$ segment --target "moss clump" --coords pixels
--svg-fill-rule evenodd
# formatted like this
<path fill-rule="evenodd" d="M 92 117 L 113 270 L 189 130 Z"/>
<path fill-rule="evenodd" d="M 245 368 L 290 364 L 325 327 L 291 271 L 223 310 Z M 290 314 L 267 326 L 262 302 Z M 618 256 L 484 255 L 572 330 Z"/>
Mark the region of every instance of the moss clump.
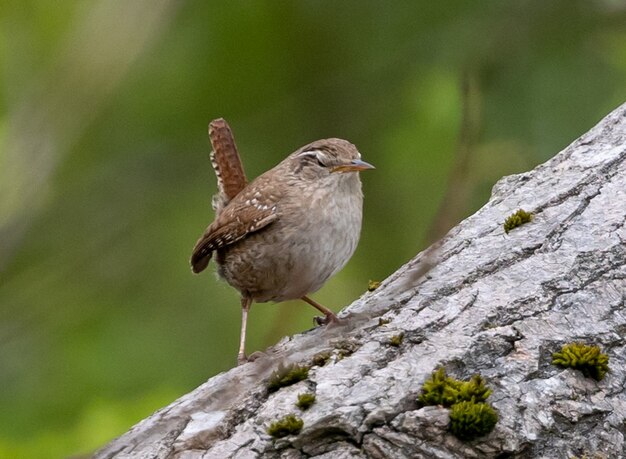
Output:
<path fill-rule="evenodd" d="M 381 326 L 383 326 L 388 324 L 392 321 L 389 319 L 388 319 L 379 318 L 378 323 L 379 328 Z"/>
<path fill-rule="evenodd" d="M 590 453 L 586 451 L 582 453 L 582 456 L 573 456 L 568 459 L 608 459 L 608 456 L 602 453 Z"/>
<path fill-rule="evenodd" d="M 391 337 L 388 344 L 394 347 L 398 347 L 402 344 L 404 337 L 404 333 L 400 333 Z"/>
<path fill-rule="evenodd" d="M 442 366 L 437 371 L 433 372 L 430 378 L 426 380 L 423 386 L 421 395 L 419 396 L 418 400 L 425 405 L 440 405 L 448 407 L 462 401 L 484 402 L 491 393 L 490 389 L 486 387 L 484 378 L 479 375 L 475 375 L 468 381 L 461 381 L 447 376 L 445 370 Z"/>
<path fill-rule="evenodd" d="M 493 430 L 498 420 L 497 412 L 488 404 L 483 402 L 466 401 L 462 401 L 453 405 L 450 412 L 450 419 L 449 430 L 458 438 L 462 440 L 471 440 L 487 434 Z"/>
<path fill-rule="evenodd" d="M 381 282 L 373 280 L 369 280 L 368 285 L 368 291 L 371 292 L 375 290 L 380 286 Z"/>
<path fill-rule="evenodd" d="M 468 401 L 485 401 L 489 397 L 492 392 L 486 385 L 484 378 L 481 375 L 477 374 L 471 377 L 469 381 L 462 383 L 459 392 L 459 400 Z"/>
<path fill-rule="evenodd" d="M 513 229 L 523 224 L 530 222 L 533 218 L 533 214 L 522 209 L 519 209 L 513 214 L 506 218 L 503 226 L 506 234 Z"/>
<path fill-rule="evenodd" d="M 298 399 L 296 403 L 297 407 L 303 410 L 306 410 L 312 406 L 316 399 L 316 395 L 309 393 L 303 393 L 298 395 Z"/>
<path fill-rule="evenodd" d="M 552 364 L 566 368 L 572 368 L 581 371 L 585 377 L 589 377 L 598 381 L 602 380 L 609 370 L 609 358 L 607 354 L 602 353 L 599 347 L 594 345 L 586 345 L 582 343 L 571 343 L 563 346 L 561 351 L 553 353 L 553 357 Z"/>
<path fill-rule="evenodd" d="M 312 358 L 312 365 L 317 366 L 323 366 L 327 363 L 331 356 L 331 352 L 321 352 L 317 354 Z"/>
<path fill-rule="evenodd" d="M 423 405 L 439 405 L 451 407 L 449 431 L 462 440 L 470 440 L 484 435 L 492 431 L 499 418 L 494 409 L 485 401 L 491 393 L 491 389 L 486 386 L 484 378 L 478 374 L 471 377 L 469 381 L 460 381 L 448 376 L 442 367 L 432 373 L 431 377 L 425 381 L 419 400 Z"/>
<path fill-rule="evenodd" d="M 296 435 L 302 430 L 303 426 L 303 420 L 299 418 L 292 414 L 286 416 L 270 424 L 270 425 L 267 429 L 267 433 L 273 437 L 277 438 L 281 438 L 291 434 Z"/>
<path fill-rule="evenodd" d="M 267 385 L 269 392 L 274 392 L 284 387 L 294 384 L 307 378 L 308 377 L 309 367 L 292 364 L 293 365 L 284 366 L 280 365 L 278 370 L 274 371 L 270 377 Z"/>
<path fill-rule="evenodd" d="M 358 349 L 359 345 L 353 341 L 345 339 L 341 339 L 333 343 L 334 346 L 337 351 L 337 360 L 341 360 L 346 357 L 350 356 L 353 353 Z"/>

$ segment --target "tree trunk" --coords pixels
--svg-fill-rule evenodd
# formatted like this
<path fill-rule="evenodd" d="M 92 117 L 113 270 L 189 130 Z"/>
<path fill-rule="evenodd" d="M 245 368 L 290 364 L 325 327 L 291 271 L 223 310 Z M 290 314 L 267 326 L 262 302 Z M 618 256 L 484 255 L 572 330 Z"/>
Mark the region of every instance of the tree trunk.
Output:
<path fill-rule="evenodd" d="M 602 457 L 626 457 L 626 344 L 626 264 L 626 103 L 551 160 L 527 173 L 503 178 L 495 186 L 490 200 L 483 208 L 450 231 L 442 241 L 418 255 L 370 293 L 366 294 L 343 311 L 346 324 L 314 329 L 278 343 L 257 360 L 218 375 L 140 423 L 96 453 L 95 458 L 253 458 L 258 457 L 279 458 L 377 458 Z M 437 367 L 444 367 L 449 375 L 461 380 L 479 372 L 493 391 L 488 400 L 500 417 L 494 431 L 480 438 L 463 442 L 448 432 L 449 408 L 419 405 L 418 400 L 424 382 Z M 610 357 L 608 374 L 599 382 L 584 376 L 580 371 L 553 366 L 552 354 L 571 341 L 598 345 Z M 315 354 L 331 352 L 327 364 L 311 366 L 307 379 L 270 393 L 265 382 L 280 365 L 310 365 Z M 268 425 L 292 412 L 303 420 L 302 432 L 277 439 L 267 433 Z M 503 221 L 520 207 L 534 214 L 532 221 L 505 233 Z M 313 392 L 317 401 L 305 412 L 295 406 L 298 393 Z"/>

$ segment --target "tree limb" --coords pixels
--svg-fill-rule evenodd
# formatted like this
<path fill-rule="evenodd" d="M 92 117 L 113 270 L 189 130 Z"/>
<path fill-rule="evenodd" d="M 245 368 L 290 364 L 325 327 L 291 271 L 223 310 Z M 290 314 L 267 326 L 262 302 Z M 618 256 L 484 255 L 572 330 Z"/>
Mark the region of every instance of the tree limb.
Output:
<path fill-rule="evenodd" d="M 95 454 L 96 458 L 154 457 L 159 458 L 302 458 L 359 458 L 571 457 L 575 456 L 622 457 L 625 448 L 626 390 L 626 310 L 626 103 L 554 158 L 530 172 L 503 178 L 494 186 L 491 199 L 482 209 L 452 229 L 438 245 L 416 256 L 371 293 L 367 293 L 343 311 L 348 325 L 314 329 L 278 343 L 259 359 L 216 376 L 142 422 Z M 439 365 L 450 375 L 463 380 L 479 372 L 493 391 L 489 399 L 500 418 L 493 432 L 472 442 L 462 442 L 448 432 L 448 408 L 418 405 L 422 384 Z M 609 356 L 609 374 L 599 383 L 574 370 L 551 365 L 552 353 L 573 340 L 599 345 Z M 306 380 L 270 393 L 265 384 L 275 368 L 293 363 L 310 365 L 314 356 L 322 351 L 332 354 L 325 366 L 312 366 Z M 301 433 L 274 440 L 267 432 L 268 424 L 292 412 L 305 421 Z M 534 213 L 534 220 L 505 234 L 502 225 L 506 217 L 521 208 Z M 295 406 L 298 393 L 314 392 L 317 401 L 304 412 Z"/>

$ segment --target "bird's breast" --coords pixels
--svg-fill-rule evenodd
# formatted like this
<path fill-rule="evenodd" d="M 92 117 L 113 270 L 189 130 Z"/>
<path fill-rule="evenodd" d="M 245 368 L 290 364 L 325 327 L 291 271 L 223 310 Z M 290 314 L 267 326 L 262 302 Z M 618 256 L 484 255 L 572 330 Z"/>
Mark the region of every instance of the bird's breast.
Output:
<path fill-rule="evenodd" d="M 326 281 L 344 267 L 356 249 L 360 237 L 363 198 L 358 177 L 355 173 L 352 177 L 343 177 L 335 183 L 311 189 L 299 189 L 295 187 L 287 192 L 278 204 L 279 214 L 278 220 L 257 233 L 253 233 L 241 241 L 233 245 L 217 257 L 218 271 L 228 282 L 243 293 L 250 295 L 258 302 L 296 299 L 320 289 Z"/>

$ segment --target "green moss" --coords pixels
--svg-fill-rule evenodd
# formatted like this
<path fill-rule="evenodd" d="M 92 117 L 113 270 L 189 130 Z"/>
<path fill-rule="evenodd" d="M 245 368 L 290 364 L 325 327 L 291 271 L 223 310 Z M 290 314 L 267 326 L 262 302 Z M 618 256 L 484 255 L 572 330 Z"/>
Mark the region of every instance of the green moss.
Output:
<path fill-rule="evenodd" d="M 493 429 L 498 419 L 496 412 L 486 401 L 492 391 L 486 386 L 484 378 L 478 374 L 473 376 L 467 381 L 460 381 L 446 375 L 445 369 L 441 367 L 432 374 L 424 383 L 419 400 L 423 405 L 439 405 L 451 407 L 449 430 L 461 440 L 470 440 L 485 435 Z"/>
<path fill-rule="evenodd" d="M 302 419 L 299 418 L 292 414 L 290 414 L 270 424 L 266 432 L 273 437 L 277 438 L 281 438 L 290 435 L 297 435 L 302 429 L 304 424 Z"/>
<path fill-rule="evenodd" d="M 321 352 L 317 354 L 312 358 L 312 365 L 317 366 L 323 366 L 327 363 L 331 356 L 331 352 Z"/>
<path fill-rule="evenodd" d="M 298 401 L 296 402 L 296 406 L 302 410 L 306 410 L 312 406 L 316 399 L 316 395 L 309 393 L 303 393 L 298 395 Z"/>
<path fill-rule="evenodd" d="M 368 291 L 371 292 L 375 290 L 380 286 L 381 282 L 373 280 L 369 280 L 368 285 Z"/>
<path fill-rule="evenodd" d="M 602 453 L 594 453 L 584 452 L 582 456 L 573 456 L 569 458 L 571 459 L 608 459 L 608 456 Z"/>
<path fill-rule="evenodd" d="M 381 326 L 383 326 L 388 324 L 392 321 L 389 319 L 388 319 L 379 318 L 378 323 L 379 328 Z"/>
<path fill-rule="evenodd" d="M 513 229 L 523 224 L 530 222 L 533 218 L 533 214 L 522 209 L 519 209 L 513 214 L 506 218 L 503 226 L 504 230 L 507 234 Z"/>
<path fill-rule="evenodd" d="M 420 395 L 418 400 L 425 405 L 440 405 L 448 407 L 462 401 L 470 401 L 481 402 L 486 400 L 491 393 L 490 389 L 486 387 L 484 378 L 479 375 L 475 375 L 468 381 L 461 381 L 447 376 L 445 369 L 442 367 L 436 371 L 425 381 Z"/>
<path fill-rule="evenodd" d="M 267 386 L 270 392 L 274 392 L 284 387 L 294 384 L 307 378 L 308 377 L 309 367 L 292 364 L 293 365 L 284 366 L 280 365 L 278 370 L 274 371 L 270 377 Z"/>
<path fill-rule="evenodd" d="M 450 412 L 450 420 L 449 429 L 451 433 L 461 440 L 471 440 L 485 435 L 492 431 L 498 421 L 498 417 L 496 412 L 489 404 L 481 402 L 477 403 L 473 401 L 462 401 L 453 405 Z"/>
<path fill-rule="evenodd" d="M 402 344 L 404 337 L 404 333 L 400 333 L 400 334 L 395 335 L 390 338 L 389 345 L 396 347 L 398 347 Z"/>
<path fill-rule="evenodd" d="M 484 378 L 480 375 L 476 374 L 471 377 L 469 381 L 461 383 L 459 389 L 459 400 L 466 401 L 478 401 L 476 402 L 485 401 L 493 391 L 486 386 Z"/>
<path fill-rule="evenodd" d="M 337 341 L 333 343 L 338 352 L 337 353 L 337 360 L 341 360 L 346 357 L 350 356 L 353 353 L 359 348 L 358 344 L 349 340 L 343 339 Z"/>
<path fill-rule="evenodd" d="M 609 370 L 609 358 L 607 354 L 602 353 L 598 346 L 592 346 L 581 343 L 571 343 L 563 346 L 560 352 L 553 353 L 552 364 L 566 368 L 572 368 L 581 371 L 584 376 L 592 378 L 598 381 L 602 380 Z"/>
<path fill-rule="evenodd" d="M 444 368 L 442 367 L 432 373 L 431 377 L 424 382 L 421 393 L 418 400 L 425 405 L 435 405 L 450 406 L 456 402 L 458 398 L 458 387 L 460 382 L 447 376 Z"/>

